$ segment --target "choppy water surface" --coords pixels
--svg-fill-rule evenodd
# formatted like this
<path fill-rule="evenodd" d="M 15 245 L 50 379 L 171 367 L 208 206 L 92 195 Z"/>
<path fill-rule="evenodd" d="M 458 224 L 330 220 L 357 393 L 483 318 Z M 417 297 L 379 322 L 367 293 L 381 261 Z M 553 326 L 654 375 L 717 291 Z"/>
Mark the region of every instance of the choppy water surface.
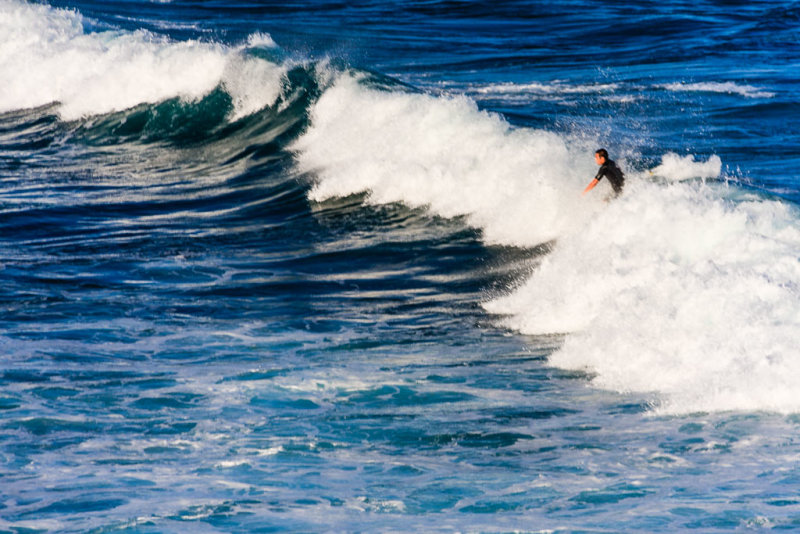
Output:
<path fill-rule="evenodd" d="M 721 531 L 799 528 L 800 320 L 798 93 L 798 2 L 633 4 L 420 2 L 373 3 L 83 2 L 32 3 L 0 0 L 0 517 L 2 532 L 273 532 Z M 579 194 L 597 170 L 591 154 L 604 145 L 627 173 L 626 193 L 608 204 L 603 184 L 583 198 Z"/>

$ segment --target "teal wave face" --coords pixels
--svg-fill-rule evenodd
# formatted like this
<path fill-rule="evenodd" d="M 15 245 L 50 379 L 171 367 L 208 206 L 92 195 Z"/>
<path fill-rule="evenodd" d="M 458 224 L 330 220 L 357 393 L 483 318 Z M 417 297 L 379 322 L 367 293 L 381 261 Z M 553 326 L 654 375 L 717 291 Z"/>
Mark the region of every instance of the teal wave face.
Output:
<path fill-rule="evenodd" d="M 152 143 L 167 142 L 179 147 L 220 144 L 237 145 L 262 145 L 255 149 L 249 147 L 251 152 L 271 144 L 280 148 L 286 144 L 286 140 L 295 137 L 306 125 L 308 110 L 320 90 L 313 74 L 308 68 L 298 67 L 287 72 L 284 78 L 282 92 L 273 104 L 240 118 L 232 117 L 235 109 L 232 97 L 223 85 L 196 101 L 189 101 L 176 97 L 157 104 L 142 104 L 128 110 L 77 121 L 73 126 L 74 132 L 81 140 L 94 145 L 109 145 L 123 143 Z"/>

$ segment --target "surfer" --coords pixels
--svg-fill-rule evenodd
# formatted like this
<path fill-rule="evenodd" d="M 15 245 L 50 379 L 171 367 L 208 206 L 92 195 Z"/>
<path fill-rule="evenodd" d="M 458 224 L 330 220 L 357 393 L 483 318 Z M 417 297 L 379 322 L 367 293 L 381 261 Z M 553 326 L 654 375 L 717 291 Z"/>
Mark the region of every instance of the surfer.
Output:
<path fill-rule="evenodd" d="M 585 189 L 582 194 L 585 194 L 596 186 L 599 181 L 605 176 L 608 180 L 613 190 L 613 198 L 617 197 L 622 191 L 624 184 L 624 174 L 614 161 L 609 159 L 607 150 L 602 148 L 595 151 L 595 161 L 601 167 L 593 180 Z"/>

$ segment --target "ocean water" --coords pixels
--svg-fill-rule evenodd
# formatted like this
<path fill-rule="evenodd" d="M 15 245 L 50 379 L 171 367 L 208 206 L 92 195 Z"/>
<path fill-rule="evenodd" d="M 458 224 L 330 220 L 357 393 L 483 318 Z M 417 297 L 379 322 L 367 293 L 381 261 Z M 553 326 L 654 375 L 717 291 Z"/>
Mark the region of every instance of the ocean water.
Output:
<path fill-rule="evenodd" d="M 0 532 L 700 532 L 800 530 L 800 1 L 481 2 L 446 0 L 382 2 L 0 1 Z M 592 154 L 602 145 L 627 173 L 625 194 L 607 203 L 608 184 L 580 196 L 597 169 Z"/>

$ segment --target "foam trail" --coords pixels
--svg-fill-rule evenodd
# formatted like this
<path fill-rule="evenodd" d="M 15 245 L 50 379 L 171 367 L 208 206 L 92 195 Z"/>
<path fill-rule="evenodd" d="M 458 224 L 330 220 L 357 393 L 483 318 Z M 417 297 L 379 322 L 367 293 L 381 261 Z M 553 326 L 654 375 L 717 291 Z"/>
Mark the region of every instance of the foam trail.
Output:
<path fill-rule="evenodd" d="M 670 91 L 677 92 L 702 92 L 719 93 L 736 94 L 748 98 L 773 98 L 775 94 L 750 85 L 743 85 L 732 82 L 705 82 L 703 83 L 678 83 L 666 84 L 661 86 Z"/>
<path fill-rule="evenodd" d="M 576 94 L 589 94 L 613 92 L 620 86 L 617 84 L 591 84 L 571 85 L 556 81 L 550 84 L 534 83 L 526 83 L 522 84 L 510 83 L 490 84 L 473 88 L 473 91 L 478 94 L 499 95 L 512 95 L 521 94 L 528 97 L 532 95 L 553 95 Z"/>
<path fill-rule="evenodd" d="M 239 118 L 274 103 L 280 94 L 282 77 L 286 71 L 285 66 L 246 56 L 242 49 L 195 41 L 175 42 L 146 31 L 125 32 L 117 31 L 87 32 L 81 15 L 73 11 L 23 3 L 15 0 L 0 0 L 0 102 L 0 112 L 34 107 L 60 102 L 59 114 L 66 120 L 127 109 L 142 103 L 156 103 L 176 96 L 189 101 L 199 99 L 221 84 L 230 93 L 234 103 L 233 118 Z M 260 34 L 251 37 L 250 46 L 275 46 L 268 36 Z"/>
<path fill-rule="evenodd" d="M 470 100 L 371 90 L 353 76 L 344 75 L 326 91 L 312 111 L 312 127 L 294 146 L 299 166 L 319 177 L 309 196 L 318 201 L 368 190 L 370 203 L 401 202 L 411 206 L 426 206 L 441 216 L 466 215 L 488 242 L 530 246 L 557 237 L 556 246 L 526 283 L 508 295 L 485 303 L 486 310 L 505 316 L 504 325 L 527 334 L 567 334 L 563 347 L 550 358 L 553 365 L 593 371 L 595 385 L 617 391 L 652 394 L 656 411 L 667 413 L 731 410 L 800 411 L 800 360 L 796 336 L 800 328 L 800 264 L 797 260 L 800 238 L 797 209 L 786 203 L 751 197 L 735 200 L 725 195 L 743 196 L 724 185 L 682 179 L 719 177 L 722 161 L 715 155 L 704 162 L 667 153 L 656 171 L 667 183 L 654 183 L 631 174 L 625 194 L 615 202 L 604 204 L 602 190 L 583 198 L 578 195 L 597 167 L 590 160 L 592 148 L 572 145 L 569 140 L 547 132 L 512 128 L 498 116 L 479 111 Z"/>

